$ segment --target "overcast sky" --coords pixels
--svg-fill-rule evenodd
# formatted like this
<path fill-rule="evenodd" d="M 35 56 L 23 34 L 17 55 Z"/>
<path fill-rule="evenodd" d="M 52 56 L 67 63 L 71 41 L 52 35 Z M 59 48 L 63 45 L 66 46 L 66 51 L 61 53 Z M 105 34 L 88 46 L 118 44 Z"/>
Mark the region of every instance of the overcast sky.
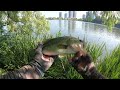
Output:
<path fill-rule="evenodd" d="M 45 14 L 46 19 L 48 17 L 59 17 L 59 12 L 62 12 L 62 17 L 64 17 L 64 13 L 68 13 L 68 11 L 41 11 L 44 16 Z M 82 18 L 82 15 L 87 13 L 85 12 L 87 11 L 77 11 L 77 13 L 76 17 L 78 18 Z"/>

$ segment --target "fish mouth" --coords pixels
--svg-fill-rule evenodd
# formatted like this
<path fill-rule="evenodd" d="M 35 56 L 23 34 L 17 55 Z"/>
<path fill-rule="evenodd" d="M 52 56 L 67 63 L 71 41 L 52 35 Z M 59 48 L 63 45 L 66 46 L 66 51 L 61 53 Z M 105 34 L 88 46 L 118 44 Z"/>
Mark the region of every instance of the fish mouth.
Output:
<path fill-rule="evenodd" d="M 58 55 L 58 53 L 50 51 L 43 51 L 43 54 L 47 56 L 53 56 Z"/>

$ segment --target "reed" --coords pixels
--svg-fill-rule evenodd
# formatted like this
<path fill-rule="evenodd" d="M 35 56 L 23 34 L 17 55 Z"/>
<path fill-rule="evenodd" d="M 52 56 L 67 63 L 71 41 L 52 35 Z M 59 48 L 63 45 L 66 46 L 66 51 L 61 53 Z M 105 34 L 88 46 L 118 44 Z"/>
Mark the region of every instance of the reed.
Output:
<path fill-rule="evenodd" d="M 23 34 L 17 34 L 19 35 L 14 35 L 10 36 L 6 35 L 1 35 L 0 38 L 0 68 L 3 68 L 1 69 L 0 70 L 0 74 L 3 74 L 8 71 L 12 70 L 17 69 L 28 63 L 32 60 L 33 54 L 34 56 L 33 49 L 35 48 L 38 41 L 43 41 L 50 38 L 53 38 L 53 36 L 49 35 L 44 35 L 42 39 L 40 40 L 39 38 L 39 40 L 35 38 L 30 35 L 27 36 Z M 85 47 L 88 52 L 92 57 L 93 58 L 93 62 L 95 62 L 96 66 L 96 67 L 100 73 L 101 73 L 108 78 L 112 79 L 116 79 L 120 78 L 120 46 L 116 47 L 111 53 L 107 54 L 106 55 L 101 61 L 101 59 L 103 52 L 104 49 L 105 51 L 105 43 L 99 44 L 90 43 L 86 43 L 86 47 Z M 56 60 L 52 66 L 45 74 L 44 78 L 46 79 L 50 78 L 55 79 L 83 79 L 80 74 L 78 74 L 74 68 L 70 65 L 67 59 L 69 57 L 74 55 L 69 55 L 57 60 Z M 56 34 L 56 37 L 62 36 L 60 32 Z"/>

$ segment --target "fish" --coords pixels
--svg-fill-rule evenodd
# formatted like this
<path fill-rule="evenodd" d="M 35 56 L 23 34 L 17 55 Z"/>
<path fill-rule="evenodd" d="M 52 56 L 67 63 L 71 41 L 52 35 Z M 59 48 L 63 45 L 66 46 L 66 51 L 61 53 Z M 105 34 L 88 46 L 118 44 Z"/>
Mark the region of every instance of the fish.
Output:
<path fill-rule="evenodd" d="M 42 52 L 44 55 L 52 56 L 56 55 L 71 54 L 75 53 L 82 49 L 83 47 L 84 49 L 84 42 L 81 40 L 80 40 L 77 38 L 70 36 L 62 36 L 64 37 L 59 37 L 46 40 L 43 45 Z M 78 48 L 74 48 L 77 44 Z"/>

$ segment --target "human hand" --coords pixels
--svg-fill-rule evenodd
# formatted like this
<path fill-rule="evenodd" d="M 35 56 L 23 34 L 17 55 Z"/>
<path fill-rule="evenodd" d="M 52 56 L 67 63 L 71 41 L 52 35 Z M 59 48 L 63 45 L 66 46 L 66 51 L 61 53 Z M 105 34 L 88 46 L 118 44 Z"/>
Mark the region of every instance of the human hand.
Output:
<path fill-rule="evenodd" d="M 87 51 L 83 49 L 83 46 L 82 48 L 80 44 L 78 45 L 72 45 L 72 48 L 75 50 L 80 50 L 74 55 L 75 56 L 70 59 L 69 58 L 69 62 L 73 65 L 71 66 L 75 67 L 76 70 L 80 72 L 86 72 L 86 71 L 91 69 L 91 68 L 95 67 L 94 63 L 92 62 L 92 58 L 91 57 L 87 52 Z"/>
<path fill-rule="evenodd" d="M 49 56 L 43 55 L 42 50 L 43 44 L 41 43 L 40 42 L 35 50 L 35 55 L 34 60 L 38 62 L 41 66 L 43 70 L 43 72 L 47 71 L 51 66 L 52 65 L 54 61 L 58 56 Z"/>
<path fill-rule="evenodd" d="M 94 62 L 93 62 L 91 57 L 87 52 L 87 51 L 82 48 L 81 45 L 73 45 L 73 47 L 72 45 L 73 49 L 78 50 L 80 50 L 74 55 L 75 56 L 70 59 L 69 60 L 69 61 L 76 70 L 77 72 L 81 74 L 84 79 L 105 79 L 107 78 L 103 76 L 96 68 Z"/>

